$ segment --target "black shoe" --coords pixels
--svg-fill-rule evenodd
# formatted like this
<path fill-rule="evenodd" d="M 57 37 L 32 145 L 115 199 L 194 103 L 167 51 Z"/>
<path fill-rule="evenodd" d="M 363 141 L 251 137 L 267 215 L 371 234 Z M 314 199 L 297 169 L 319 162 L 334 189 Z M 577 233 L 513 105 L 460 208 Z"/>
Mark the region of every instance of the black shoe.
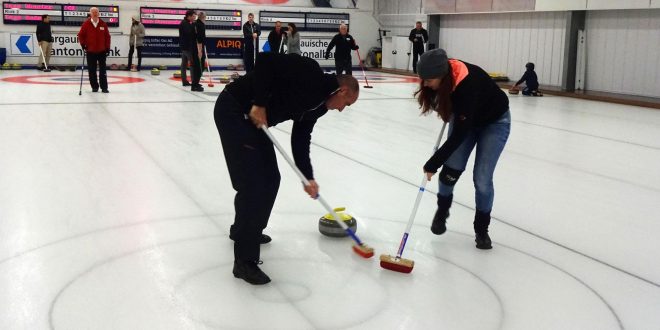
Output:
<path fill-rule="evenodd" d="M 191 89 L 191 91 L 198 92 L 203 92 L 204 90 L 204 88 L 200 85 L 196 86 L 193 86 Z"/>
<path fill-rule="evenodd" d="M 451 206 L 453 198 L 453 195 L 448 196 L 444 196 L 437 194 L 437 201 L 438 209 L 437 209 L 432 222 L 431 230 L 433 234 L 440 235 L 446 232 L 446 221 L 450 214 L 449 210 Z"/>
<path fill-rule="evenodd" d="M 266 244 L 272 241 L 271 237 L 265 234 L 262 234 L 259 243 L 262 244 Z"/>
<path fill-rule="evenodd" d="M 476 233 L 475 237 L 476 247 L 479 249 L 492 249 L 492 243 L 490 238 L 487 232 L 485 233 Z"/>
<path fill-rule="evenodd" d="M 109 90 L 108 89 L 104 89 L 103 91 L 102 89 L 102 93 L 109 93 Z"/>
<path fill-rule="evenodd" d="M 92 89 L 92 92 L 96 92 L 94 93 L 98 92 L 98 88 L 94 89 Z"/>
<path fill-rule="evenodd" d="M 432 222 L 431 229 L 432 233 L 436 235 L 441 235 L 446 232 L 446 221 L 450 214 L 448 210 L 444 210 L 440 208 L 438 208 L 435 214 Z"/>
<path fill-rule="evenodd" d="M 191 84 L 187 82 L 183 82 L 182 85 L 182 86 L 187 87 L 187 86 L 191 86 Z"/>
<path fill-rule="evenodd" d="M 491 240 L 488 234 L 488 230 L 491 218 L 490 216 L 490 212 L 482 212 L 478 210 L 475 213 L 474 226 L 476 247 L 479 249 L 491 249 L 492 245 Z"/>
<path fill-rule="evenodd" d="M 271 281 L 269 277 L 257 266 L 263 262 L 259 261 L 249 261 L 235 260 L 234 263 L 233 273 L 234 277 L 242 279 L 251 284 L 256 285 L 261 285 L 269 283 Z"/>

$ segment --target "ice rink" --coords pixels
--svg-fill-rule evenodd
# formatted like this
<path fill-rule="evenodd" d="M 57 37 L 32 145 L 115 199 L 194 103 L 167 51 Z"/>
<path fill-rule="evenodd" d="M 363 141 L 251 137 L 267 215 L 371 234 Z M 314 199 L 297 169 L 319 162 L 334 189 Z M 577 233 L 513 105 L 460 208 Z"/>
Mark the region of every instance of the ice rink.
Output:
<path fill-rule="evenodd" d="M 262 247 L 263 270 L 274 280 L 266 286 L 253 286 L 231 276 L 233 254 L 228 232 L 233 219 L 233 194 L 212 112 L 222 86 L 217 79 L 232 72 L 215 72 L 216 86 L 195 94 L 172 78 L 172 70 L 158 76 L 109 70 L 110 94 L 92 93 L 86 78 L 81 96 L 77 95 L 81 71 L 43 73 L 33 70 L 0 72 L 0 329 L 660 329 L 660 114 L 658 110 L 551 96 L 537 98 L 510 96 L 512 131 L 495 173 L 496 195 L 490 234 L 494 244 L 493 250 L 476 250 L 473 236 L 474 194 L 470 166 L 457 185 L 447 233 L 437 237 L 428 230 L 435 208 L 436 176 L 422 200 L 404 257 L 415 260 L 413 273 L 401 274 L 382 269 L 377 262 L 379 254 L 395 254 L 414 202 L 423 167 L 442 125 L 435 116 L 421 116 L 412 95 L 417 85 L 413 78 L 369 72 L 372 89 L 362 89 L 358 102 L 341 113 L 332 110 L 315 126 L 311 156 L 322 195 L 335 206 L 343 206 L 358 220 L 358 235 L 377 252 L 375 258 L 363 259 L 351 252 L 351 239 L 331 239 L 318 233 L 318 218 L 326 213 L 319 203 L 307 197 L 293 171 L 279 155 L 282 184 L 267 231 L 274 241 Z M 286 122 L 271 129 L 280 142 L 288 148 L 291 124 Z"/>

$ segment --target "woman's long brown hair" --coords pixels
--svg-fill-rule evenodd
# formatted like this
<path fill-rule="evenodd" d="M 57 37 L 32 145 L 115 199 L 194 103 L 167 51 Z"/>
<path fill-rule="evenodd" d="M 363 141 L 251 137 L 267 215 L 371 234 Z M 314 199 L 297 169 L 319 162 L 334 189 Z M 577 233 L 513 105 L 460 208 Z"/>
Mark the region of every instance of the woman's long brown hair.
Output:
<path fill-rule="evenodd" d="M 448 122 L 450 119 L 452 111 L 452 106 L 450 94 L 451 94 L 454 84 L 452 71 L 450 64 L 448 73 L 442 79 L 438 90 L 436 91 L 424 86 L 424 80 L 420 80 L 419 88 L 414 95 L 417 99 L 421 109 L 422 109 L 422 114 L 425 115 L 433 111 L 437 112 L 439 117 L 441 117 L 444 122 Z"/>

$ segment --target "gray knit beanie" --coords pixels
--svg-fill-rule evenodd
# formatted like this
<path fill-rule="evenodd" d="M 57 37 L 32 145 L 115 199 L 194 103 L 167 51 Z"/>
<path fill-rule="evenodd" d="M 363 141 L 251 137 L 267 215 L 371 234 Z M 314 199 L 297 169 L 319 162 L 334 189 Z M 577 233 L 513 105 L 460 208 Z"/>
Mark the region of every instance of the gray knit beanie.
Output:
<path fill-rule="evenodd" d="M 417 70 L 418 74 L 421 79 L 426 79 L 441 78 L 445 76 L 448 72 L 448 59 L 446 51 L 443 49 L 438 48 L 430 51 L 428 51 L 422 54 L 417 64 Z"/>

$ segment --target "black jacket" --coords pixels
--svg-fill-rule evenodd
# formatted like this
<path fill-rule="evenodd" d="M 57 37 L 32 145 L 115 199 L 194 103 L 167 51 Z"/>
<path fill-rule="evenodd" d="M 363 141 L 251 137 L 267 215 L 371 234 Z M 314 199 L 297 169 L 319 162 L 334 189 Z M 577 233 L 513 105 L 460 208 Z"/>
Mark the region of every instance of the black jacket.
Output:
<path fill-rule="evenodd" d="M 326 51 L 325 58 L 328 59 L 331 51 L 333 47 L 336 47 L 335 55 L 334 56 L 336 60 L 347 60 L 351 59 L 351 50 L 355 50 L 360 48 L 356 44 L 354 38 L 349 34 L 344 35 L 336 34 L 331 41 L 328 46 Z"/>
<path fill-rule="evenodd" d="M 459 83 L 451 94 L 453 121 L 452 133 L 441 147 L 435 153 L 424 166 L 424 170 L 428 172 L 436 172 L 463 142 L 471 129 L 483 127 L 496 121 L 509 109 L 508 97 L 485 71 L 477 66 L 461 61 L 468 69 L 468 75 Z"/>
<path fill-rule="evenodd" d="M 292 150 L 294 161 L 306 178 L 313 179 L 313 172 L 309 155 L 312 131 L 317 119 L 327 113 L 326 100 L 338 90 L 339 86 L 335 74 L 325 74 L 319 65 L 315 60 L 295 54 L 278 54 L 269 52 L 258 54 L 254 70 L 226 86 L 225 90 L 233 96 L 241 106 L 244 113 L 248 114 L 252 105 L 265 106 L 269 127 L 285 121 L 294 120 L 291 139 Z"/>
<path fill-rule="evenodd" d="M 412 29 L 409 35 L 409 40 L 413 43 L 413 47 L 417 49 L 423 49 L 424 47 L 424 42 L 425 44 L 428 40 L 428 34 L 426 30 L 422 28 L 418 31 L 415 27 L 415 29 Z M 417 41 L 414 40 L 417 39 Z"/>
<path fill-rule="evenodd" d="M 534 90 L 538 90 L 539 86 L 538 79 L 536 74 L 534 70 L 530 70 L 528 68 L 521 78 L 515 85 L 519 85 L 523 82 L 525 82 L 528 89 L 532 91 Z"/>
<path fill-rule="evenodd" d="M 196 42 L 199 43 L 204 44 L 206 39 L 206 32 L 205 23 L 198 19 L 194 23 Z"/>
<path fill-rule="evenodd" d="M 252 33 L 256 33 L 259 37 L 261 34 L 261 28 L 259 24 L 255 23 L 251 26 L 247 21 L 243 26 L 243 35 L 244 37 L 243 44 L 246 50 L 252 51 L 254 50 Z M 259 44 L 259 40 L 257 37 L 256 41 L 257 45 L 256 46 L 258 50 Z"/>
<path fill-rule="evenodd" d="M 36 33 L 37 39 L 40 43 L 42 41 L 53 42 L 53 40 L 50 23 L 46 23 L 42 21 L 37 24 Z"/>
<path fill-rule="evenodd" d="M 268 38 L 268 40 L 271 52 L 282 53 L 284 52 L 284 47 L 283 32 L 284 32 L 281 28 L 280 33 L 280 34 L 277 33 L 275 29 L 274 29 L 269 33 Z"/>
<path fill-rule="evenodd" d="M 183 50 L 196 51 L 197 48 L 196 43 L 195 25 L 184 18 L 179 25 L 179 39 L 180 49 Z"/>

